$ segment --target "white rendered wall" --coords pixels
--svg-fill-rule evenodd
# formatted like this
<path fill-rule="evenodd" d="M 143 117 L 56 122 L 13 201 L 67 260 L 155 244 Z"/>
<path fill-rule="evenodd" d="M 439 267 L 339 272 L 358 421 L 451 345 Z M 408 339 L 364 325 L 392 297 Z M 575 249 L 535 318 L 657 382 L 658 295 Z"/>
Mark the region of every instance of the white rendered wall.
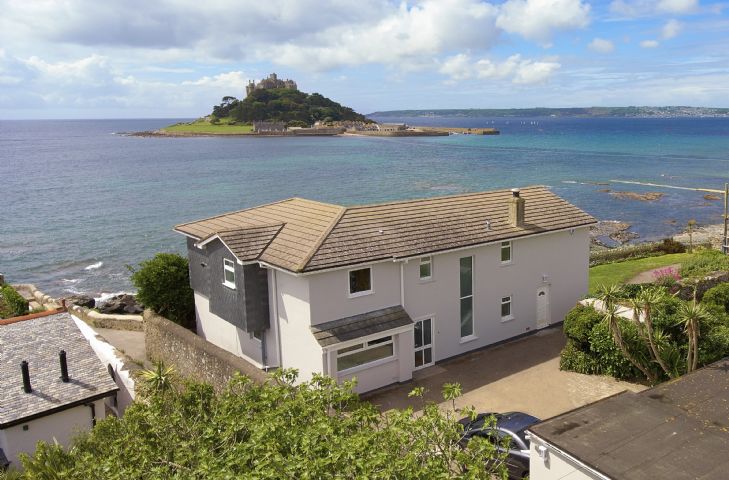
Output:
<path fill-rule="evenodd" d="M 536 326 L 537 289 L 548 284 L 550 289 L 550 315 L 552 323 L 562 321 L 565 315 L 587 291 L 587 280 L 589 260 L 589 244 L 586 227 L 572 232 L 560 232 L 512 241 L 512 263 L 503 266 L 500 261 L 500 244 L 491 245 L 433 256 L 432 279 L 424 282 L 419 279 L 419 259 L 412 259 L 404 265 L 404 308 L 413 318 L 433 317 L 433 352 L 436 361 L 444 359 L 534 330 Z M 473 292 L 474 338 L 462 343 L 460 335 L 459 258 L 473 254 Z M 501 322 L 501 297 L 512 295 L 512 320 Z"/>
<path fill-rule="evenodd" d="M 198 335 L 217 346 L 245 359 L 259 368 L 263 368 L 261 352 L 261 342 L 253 337 L 248 333 L 229 322 L 209 311 L 209 299 L 198 292 L 194 292 L 196 316 L 196 327 Z M 273 353 L 275 359 L 275 351 L 271 352 L 269 348 L 269 355 Z M 267 338 L 273 347 L 274 342 Z"/>
<path fill-rule="evenodd" d="M 90 430 L 92 426 L 91 408 L 84 405 L 76 407 L 5 429 L 0 432 L 0 444 L 11 463 L 11 468 L 21 468 L 18 456 L 21 452 L 31 454 L 35 451 L 37 442 L 42 441 L 51 443 L 55 441 L 65 447 L 69 446 L 73 437 L 80 432 Z M 97 422 L 105 417 L 104 400 L 98 400 L 94 402 Z M 28 430 L 23 430 L 23 426 L 27 426 Z"/>
<path fill-rule="evenodd" d="M 597 475 L 563 455 L 549 447 L 544 459 L 539 456 L 538 447 L 544 443 L 536 440 L 532 434 L 532 439 L 530 446 L 530 474 L 529 478 L 535 480 L 602 480 L 604 477 Z"/>
<path fill-rule="evenodd" d="M 309 279 L 311 306 L 311 321 L 313 325 L 343 318 L 391 306 L 400 305 L 400 268 L 398 263 L 388 261 L 369 265 L 372 268 L 372 281 L 373 293 L 349 298 L 349 269 L 342 269 L 305 276 Z"/>
<path fill-rule="evenodd" d="M 276 292 L 276 309 L 278 318 L 271 321 L 276 321 L 279 331 L 281 355 L 281 363 L 283 368 L 296 368 L 299 372 L 299 381 L 309 381 L 313 373 L 321 373 L 325 372 L 323 351 L 310 329 L 311 325 L 309 281 L 309 277 L 299 277 L 279 271 L 270 271 L 275 278 Z"/>

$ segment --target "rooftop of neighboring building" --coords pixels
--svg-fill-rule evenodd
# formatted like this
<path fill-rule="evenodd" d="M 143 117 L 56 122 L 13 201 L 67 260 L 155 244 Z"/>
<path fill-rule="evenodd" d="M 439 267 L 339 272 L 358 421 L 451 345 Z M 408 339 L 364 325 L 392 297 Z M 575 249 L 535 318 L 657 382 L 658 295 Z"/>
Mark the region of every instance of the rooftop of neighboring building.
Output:
<path fill-rule="evenodd" d="M 69 314 L 61 313 L 0 326 L 0 428 L 5 428 L 113 394 L 118 388 Z M 31 392 L 25 394 L 21 368 L 22 361 L 28 361 Z M 62 382 L 59 354 L 62 349 L 66 354 L 69 382 Z"/>
<path fill-rule="evenodd" d="M 541 186 L 533 186 L 520 189 L 520 195 L 525 201 L 524 225 L 516 227 L 509 222 L 509 203 L 514 193 L 508 189 L 360 206 L 347 207 L 298 198 L 294 198 L 179 225 L 174 229 L 202 243 L 220 238 L 241 261 L 259 261 L 294 272 L 306 272 L 383 260 L 420 256 L 449 250 L 590 225 L 596 222 L 593 217 Z M 223 240 L 225 236 L 232 237 L 246 248 L 240 252 Z M 249 235 L 256 238 L 248 242 Z"/>
<path fill-rule="evenodd" d="M 547 420 L 530 428 L 536 436 L 563 451 L 585 465 L 613 479 L 637 480 L 666 478 L 677 479 L 724 479 L 729 468 L 729 458 L 726 454 L 729 449 L 729 357 L 684 376 L 639 393 L 625 392 Z"/>

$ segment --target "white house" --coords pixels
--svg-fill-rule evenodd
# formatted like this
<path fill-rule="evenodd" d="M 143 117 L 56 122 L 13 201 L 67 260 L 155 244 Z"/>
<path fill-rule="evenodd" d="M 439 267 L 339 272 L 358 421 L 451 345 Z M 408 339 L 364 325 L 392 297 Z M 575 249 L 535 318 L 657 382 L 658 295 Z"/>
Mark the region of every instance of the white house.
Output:
<path fill-rule="evenodd" d="M 303 381 L 320 372 L 341 380 L 357 377 L 360 392 L 411 379 L 414 370 L 427 367 L 439 361 L 540 329 L 560 320 L 586 291 L 589 259 L 589 228 L 596 220 L 541 186 L 361 206 L 345 207 L 296 198 L 179 225 L 174 229 L 188 237 L 191 285 L 195 292 L 198 334 L 215 344 L 243 357 L 261 368 L 278 367 L 297 368 Z"/>
<path fill-rule="evenodd" d="M 113 398 L 118 389 L 109 374 L 67 312 L 52 315 L 0 325 L 0 470 L 9 462 L 10 468 L 19 468 L 18 454 L 23 453 L 32 454 L 38 441 L 55 442 L 67 446 L 75 434 L 89 429 L 106 414 L 105 400 Z"/>

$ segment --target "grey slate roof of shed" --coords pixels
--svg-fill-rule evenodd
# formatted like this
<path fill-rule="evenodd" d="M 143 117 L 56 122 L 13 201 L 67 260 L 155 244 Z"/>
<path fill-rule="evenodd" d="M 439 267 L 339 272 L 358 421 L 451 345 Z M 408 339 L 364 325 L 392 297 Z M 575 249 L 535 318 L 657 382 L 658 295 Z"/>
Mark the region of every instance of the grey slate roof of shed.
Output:
<path fill-rule="evenodd" d="M 407 325 L 413 324 L 413 320 L 402 307 L 398 305 L 320 324 L 312 326 L 311 330 L 319 344 L 324 347 L 359 338 L 383 332 Z"/>
<path fill-rule="evenodd" d="M 246 244 L 245 235 L 254 227 L 271 230 L 283 225 L 273 236 L 261 250 L 256 250 L 264 243 L 257 229 L 254 236 L 256 260 L 294 272 L 310 272 L 395 258 L 405 258 L 517 238 L 530 235 L 590 225 L 597 222 L 593 217 L 541 186 L 521 188 L 521 197 L 525 199 L 525 222 L 523 227 L 512 226 L 508 221 L 508 203 L 513 194 L 508 189 L 359 206 L 346 207 L 295 198 L 177 225 L 174 230 L 201 241 L 221 232 L 237 232 L 236 241 Z"/>
<path fill-rule="evenodd" d="M 99 398 L 113 394 L 118 388 L 84 336 L 67 313 L 53 315 L 0 326 L 0 429 L 22 422 L 25 419 L 35 418 L 51 411 L 59 411 L 69 406 L 94 398 Z M 60 378 L 59 350 L 66 350 L 70 382 L 64 383 Z M 28 360 L 32 393 L 24 393 L 20 365 L 23 360 Z"/>
<path fill-rule="evenodd" d="M 534 434 L 573 456 L 586 465 L 613 479 L 641 480 L 669 478 L 673 480 L 690 479 L 726 479 L 729 466 L 729 357 L 692 373 L 637 394 L 630 392 L 619 394 L 545 421 L 530 428 Z"/>

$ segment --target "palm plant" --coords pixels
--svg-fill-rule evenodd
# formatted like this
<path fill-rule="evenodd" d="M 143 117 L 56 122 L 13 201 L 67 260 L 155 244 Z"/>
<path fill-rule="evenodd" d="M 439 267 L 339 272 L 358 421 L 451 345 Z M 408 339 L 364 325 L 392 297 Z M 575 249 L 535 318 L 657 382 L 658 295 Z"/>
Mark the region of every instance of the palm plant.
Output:
<path fill-rule="evenodd" d="M 656 308 L 660 306 L 665 300 L 665 294 L 662 289 L 652 288 L 642 288 L 638 294 L 637 301 L 641 306 L 641 311 L 643 315 L 643 323 L 645 334 L 651 356 L 669 378 L 675 378 L 676 376 L 673 371 L 667 364 L 663 358 L 662 353 L 655 340 L 652 315 Z"/>
<path fill-rule="evenodd" d="M 158 392 L 163 392 L 171 389 L 175 372 L 173 367 L 166 367 L 163 361 L 159 361 L 154 363 L 154 368 L 140 371 L 140 376 L 144 381 L 146 385 L 151 391 Z"/>
<path fill-rule="evenodd" d="M 698 340 L 700 333 L 700 327 L 701 323 L 711 320 L 712 316 L 703 305 L 697 303 L 695 298 L 690 302 L 686 302 L 682 304 L 679 310 L 679 317 L 684 326 L 684 330 L 688 338 L 687 359 L 686 357 L 687 372 L 691 372 L 697 369 L 698 365 Z"/>
<path fill-rule="evenodd" d="M 612 336 L 613 341 L 620 350 L 625 358 L 637 369 L 642 372 L 651 384 L 656 383 L 657 379 L 655 374 L 641 362 L 630 352 L 624 339 L 620 324 L 620 316 L 618 310 L 618 302 L 622 297 L 622 289 L 617 285 L 609 285 L 611 286 L 600 285 L 598 288 L 597 297 L 603 304 L 605 311 L 604 319 L 607 323 Z"/>

